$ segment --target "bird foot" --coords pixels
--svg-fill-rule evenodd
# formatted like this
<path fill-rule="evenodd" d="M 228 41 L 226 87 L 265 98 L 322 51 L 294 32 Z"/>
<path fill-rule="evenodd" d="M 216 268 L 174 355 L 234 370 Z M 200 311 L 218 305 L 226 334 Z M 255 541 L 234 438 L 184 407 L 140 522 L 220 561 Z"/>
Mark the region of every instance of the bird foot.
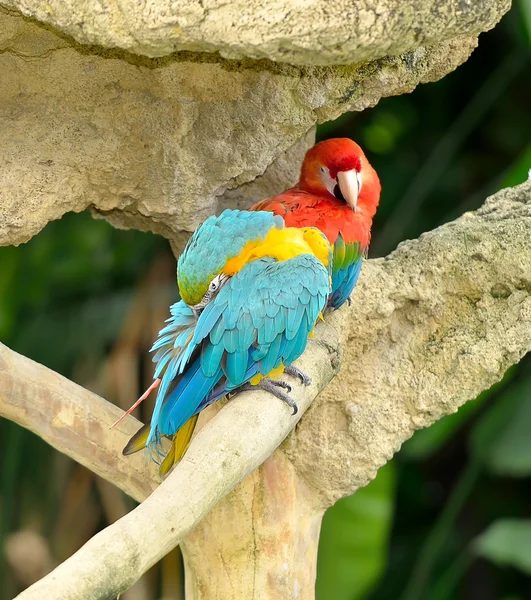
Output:
<path fill-rule="evenodd" d="M 268 382 L 272 385 L 276 387 L 281 388 L 286 390 L 288 394 L 292 391 L 292 387 L 286 382 L 281 380 L 275 380 L 267 379 Z"/>
<path fill-rule="evenodd" d="M 352 304 L 352 300 L 350 296 L 348 296 L 347 299 L 347 303 L 349 308 L 350 308 Z"/>
<path fill-rule="evenodd" d="M 284 372 L 289 375 L 295 377 L 299 378 L 302 384 L 306 386 L 311 385 L 312 381 L 310 377 L 305 373 L 303 371 L 292 365 L 285 367 Z"/>
<path fill-rule="evenodd" d="M 238 389 L 238 391 L 250 391 L 258 388 L 270 393 L 287 404 L 292 410 L 292 416 L 298 413 L 298 406 L 295 400 L 288 395 L 292 388 L 290 385 L 283 381 L 276 380 L 272 380 L 264 378 L 256 385 L 246 384 Z M 282 389 L 288 390 L 286 393 L 280 390 Z"/>

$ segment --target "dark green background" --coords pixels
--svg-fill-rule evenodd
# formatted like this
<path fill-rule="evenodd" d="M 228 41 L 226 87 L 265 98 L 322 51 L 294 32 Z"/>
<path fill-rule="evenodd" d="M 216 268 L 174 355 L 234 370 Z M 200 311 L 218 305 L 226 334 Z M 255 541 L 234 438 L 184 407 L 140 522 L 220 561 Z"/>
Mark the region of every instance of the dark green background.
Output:
<path fill-rule="evenodd" d="M 318 566 L 317 593 L 318 600 L 525 600 L 531 597 L 531 361 L 528 357 L 508 372 L 501 383 L 429 429 L 417 432 L 369 486 L 334 506 L 324 518 Z M 359 114 L 352 113 L 319 127 L 318 137 L 350 136 L 362 145 L 383 182 L 382 200 L 373 231 L 371 256 L 385 255 L 399 243 L 478 207 L 486 196 L 503 187 L 523 182 L 531 165 L 531 0 L 521 0 L 494 31 L 481 35 L 479 48 L 467 63 L 440 82 L 420 86 L 412 94 L 383 100 L 374 108 Z M 148 383 L 151 367 L 145 354 L 175 292 L 174 263 L 166 241 L 150 234 L 118 230 L 85 214 L 67 214 L 20 248 L 0 248 L 0 339 L 10 347 L 121 403 L 125 402 L 112 384 L 129 367 L 134 392 Z M 56 453 L 36 436 L 0 419 L 0 540 L 25 527 L 38 532 L 48 541 L 55 562 L 65 558 L 113 517 L 104 490 L 93 475 Z M 179 598 L 180 576 L 177 553 L 147 575 L 135 598 Z M 4 560 L 0 554 L 0 599 L 9 599 L 22 587 Z"/>

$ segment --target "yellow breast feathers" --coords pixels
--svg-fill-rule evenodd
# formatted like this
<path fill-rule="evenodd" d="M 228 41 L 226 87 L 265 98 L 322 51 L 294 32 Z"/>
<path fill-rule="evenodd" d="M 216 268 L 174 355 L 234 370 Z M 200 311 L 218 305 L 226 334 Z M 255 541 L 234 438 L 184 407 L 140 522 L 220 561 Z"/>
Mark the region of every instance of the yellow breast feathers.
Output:
<path fill-rule="evenodd" d="M 238 272 L 250 261 L 267 256 L 273 257 L 280 261 L 285 261 L 302 254 L 311 254 L 315 256 L 327 267 L 329 262 L 330 252 L 330 245 L 321 232 L 314 228 L 287 228 L 281 229 L 273 228 L 263 240 L 248 242 L 239 255 L 229 260 L 222 272 L 231 276 Z"/>

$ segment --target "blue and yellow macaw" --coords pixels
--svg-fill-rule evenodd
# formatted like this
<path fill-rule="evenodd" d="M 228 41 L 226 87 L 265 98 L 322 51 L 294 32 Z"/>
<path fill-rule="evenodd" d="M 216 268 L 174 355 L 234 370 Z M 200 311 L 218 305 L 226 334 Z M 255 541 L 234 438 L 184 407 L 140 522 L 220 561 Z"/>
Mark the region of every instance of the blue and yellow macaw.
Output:
<path fill-rule="evenodd" d="M 321 312 L 326 305 L 330 291 L 331 248 L 325 236 L 315 228 L 285 228 L 283 219 L 268 212 L 252 212 L 227 210 L 217 217 L 210 217 L 196 230 L 178 261 L 178 285 L 182 300 L 171 306 L 171 316 L 152 348 L 156 365 L 154 383 L 144 396 L 157 386 L 158 392 L 151 423 L 142 427 L 126 446 L 123 454 L 130 454 L 147 446 L 155 460 L 162 458 L 161 439 L 164 435 L 174 440 L 160 467 L 163 476 L 186 452 L 199 413 L 207 406 L 230 393 L 256 386 L 269 391 L 289 404 L 296 413 L 296 403 L 284 390 L 291 391 L 287 383 L 276 380 L 283 372 L 298 376 L 308 385 L 310 379 L 291 365 L 305 350 L 308 338 Z"/>

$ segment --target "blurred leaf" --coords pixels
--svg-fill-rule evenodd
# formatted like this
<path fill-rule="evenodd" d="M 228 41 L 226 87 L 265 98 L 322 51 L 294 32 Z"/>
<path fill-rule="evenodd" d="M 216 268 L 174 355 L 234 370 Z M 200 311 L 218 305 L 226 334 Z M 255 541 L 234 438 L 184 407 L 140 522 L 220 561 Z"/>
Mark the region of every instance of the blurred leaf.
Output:
<path fill-rule="evenodd" d="M 527 39 L 529 46 L 531 46 L 531 0 L 519 0 L 518 4 L 522 18 L 522 21 L 526 29 Z"/>
<path fill-rule="evenodd" d="M 97 361 L 105 354 L 106 349 L 116 338 L 121 327 L 127 310 L 132 300 L 132 292 L 128 290 L 107 294 L 106 296 L 89 298 L 84 302 L 68 304 L 59 310 L 52 310 L 36 314 L 32 321 L 23 322 L 19 327 L 13 341 L 14 348 L 21 353 L 61 373 L 68 373 L 77 362 L 91 358 Z"/>
<path fill-rule="evenodd" d="M 317 127 L 316 136 L 316 141 L 318 142 L 331 137 L 339 137 L 344 136 L 345 125 L 352 123 L 357 113 L 347 112 L 333 120 L 324 122 Z"/>
<path fill-rule="evenodd" d="M 500 566 L 511 566 L 531 575 L 531 520 L 515 519 L 500 519 L 494 523 L 474 541 L 474 549 L 476 553 Z"/>
<path fill-rule="evenodd" d="M 471 447 L 474 454 L 493 472 L 500 475 L 507 475 L 517 477 L 527 476 L 531 474 L 531 445 L 529 441 L 529 432 L 531 428 L 531 379 L 526 378 L 510 386 L 478 423 L 471 436 Z"/>
<path fill-rule="evenodd" d="M 393 511 L 395 476 L 394 464 L 391 462 L 380 469 L 376 478 L 368 486 L 357 491 L 354 495 L 339 501 L 325 514 L 320 538 L 316 592 L 316 600 L 356 600 L 364 597 L 378 581 L 386 562 L 387 546 Z"/>
<path fill-rule="evenodd" d="M 449 168 L 459 163 L 455 158 L 468 137 L 496 104 L 506 91 L 508 87 L 517 77 L 521 76 L 528 64 L 528 57 L 518 50 L 506 56 L 488 75 L 481 86 L 478 86 L 469 101 L 434 146 L 431 152 L 418 170 L 403 194 L 404 198 L 394 209 L 380 234 L 372 244 L 373 249 L 379 254 L 388 252 L 410 232 L 409 228 L 412 222 L 416 223 L 419 210 L 426 198 L 442 179 L 443 174 L 447 174 L 447 180 L 452 178 L 447 172 Z"/>
<path fill-rule="evenodd" d="M 16 279 L 20 261 L 20 256 L 15 248 L 11 247 L 2 249 L 2 253 L 0 273 L 0 296 L 1 300 L 0 307 L 0 340 L 6 339 L 11 333 L 14 327 L 16 310 L 15 299 L 12 294 L 9 293 Z"/>
<path fill-rule="evenodd" d="M 439 560 L 449 539 L 455 530 L 457 521 L 470 496 L 478 480 L 481 470 L 478 461 L 472 459 L 467 462 L 461 472 L 442 510 L 438 515 L 429 532 L 425 537 L 420 549 L 415 555 L 415 561 L 407 583 L 400 600 L 423 600 L 426 596 L 426 591 L 435 567 Z"/>
<path fill-rule="evenodd" d="M 531 145 L 529 145 L 521 154 L 508 173 L 503 179 L 501 183 L 500 189 L 521 184 L 527 180 L 529 175 L 529 171 L 531 168 Z"/>
<path fill-rule="evenodd" d="M 363 130 L 363 141 L 368 150 L 380 154 L 385 154 L 391 152 L 395 149 L 401 135 L 406 127 L 402 115 L 398 115 L 390 111 L 382 111 L 375 114 L 372 120 Z"/>

